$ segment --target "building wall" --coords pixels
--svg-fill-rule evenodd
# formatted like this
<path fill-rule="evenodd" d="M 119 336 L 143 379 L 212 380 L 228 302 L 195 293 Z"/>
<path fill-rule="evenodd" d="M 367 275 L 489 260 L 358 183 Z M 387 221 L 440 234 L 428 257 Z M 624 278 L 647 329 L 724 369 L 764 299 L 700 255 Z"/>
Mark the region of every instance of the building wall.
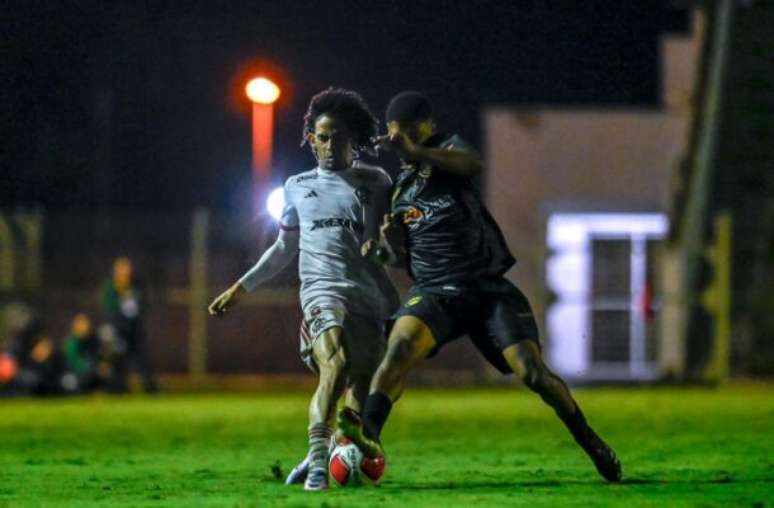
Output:
<path fill-rule="evenodd" d="M 655 112 L 598 111 L 535 111 L 523 113 L 494 108 L 486 114 L 487 147 L 486 152 L 488 167 L 485 198 L 519 262 L 509 275 L 530 297 L 539 316 L 543 316 L 545 222 L 551 211 L 587 210 L 592 211 L 657 211 L 665 209 L 671 171 L 679 159 L 685 140 L 684 123 L 678 115 Z"/>
<path fill-rule="evenodd" d="M 666 211 L 672 172 L 682 156 L 688 140 L 692 99 L 704 29 L 704 17 L 698 9 L 693 15 L 693 28 L 689 35 L 666 35 L 662 41 L 662 107 L 652 110 L 610 110 L 492 107 L 484 114 L 485 145 L 484 149 L 488 170 L 485 182 L 485 198 L 519 263 L 507 274 L 529 296 L 541 326 L 545 315 L 545 236 L 546 220 L 551 211 Z"/>

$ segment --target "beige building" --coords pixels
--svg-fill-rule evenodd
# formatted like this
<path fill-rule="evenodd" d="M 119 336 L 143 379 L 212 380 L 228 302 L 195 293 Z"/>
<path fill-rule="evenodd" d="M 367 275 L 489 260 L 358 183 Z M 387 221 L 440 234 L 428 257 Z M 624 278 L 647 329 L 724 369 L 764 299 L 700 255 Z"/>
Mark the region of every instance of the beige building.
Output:
<path fill-rule="evenodd" d="M 560 110 L 548 108 L 513 109 L 493 108 L 485 113 L 486 156 L 488 165 L 485 197 L 519 262 L 509 275 L 526 293 L 535 307 L 550 362 L 563 376 L 580 380 L 607 379 L 647 379 L 659 376 L 656 326 L 660 304 L 655 274 L 658 241 L 667 234 L 666 210 L 671 174 L 687 146 L 690 98 L 693 91 L 702 34 L 702 18 L 696 14 L 690 36 L 670 36 L 663 38 L 663 110 Z"/>

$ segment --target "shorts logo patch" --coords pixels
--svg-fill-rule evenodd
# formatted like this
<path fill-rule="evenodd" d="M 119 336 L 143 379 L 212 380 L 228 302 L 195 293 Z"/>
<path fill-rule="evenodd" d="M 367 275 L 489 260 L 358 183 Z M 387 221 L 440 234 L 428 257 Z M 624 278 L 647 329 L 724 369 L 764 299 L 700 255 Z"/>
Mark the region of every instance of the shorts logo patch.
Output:
<path fill-rule="evenodd" d="M 407 301 L 405 307 L 410 307 L 419 304 L 422 300 L 422 296 L 414 296 Z"/>
<path fill-rule="evenodd" d="M 310 331 L 313 335 L 317 335 L 320 331 L 323 325 L 324 325 L 324 321 L 320 319 L 316 318 L 311 321 L 310 330 Z"/>
<path fill-rule="evenodd" d="M 309 329 L 313 337 L 315 337 L 321 333 L 325 329 L 330 327 L 331 323 L 335 323 L 335 320 L 330 317 L 332 316 L 322 316 L 318 315 L 318 316 L 312 318 L 309 324 Z"/>

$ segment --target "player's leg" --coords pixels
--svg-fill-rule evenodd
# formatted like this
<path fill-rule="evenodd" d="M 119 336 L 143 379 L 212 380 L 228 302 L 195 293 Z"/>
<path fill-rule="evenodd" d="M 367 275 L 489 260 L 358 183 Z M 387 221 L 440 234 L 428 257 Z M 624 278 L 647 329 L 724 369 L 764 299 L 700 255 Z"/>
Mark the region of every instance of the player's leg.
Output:
<path fill-rule="evenodd" d="M 305 483 L 305 490 L 318 490 L 327 488 L 327 472 L 328 452 L 337 402 L 345 389 L 346 377 L 346 364 L 347 360 L 345 350 L 342 344 L 342 329 L 339 325 L 324 331 L 318 336 L 313 345 L 313 358 L 319 370 L 319 378 L 318 385 L 309 406 L 309 464 L 308 473 Z"/>
<path fill-rule="evenodd" d="M 488 288 L 479 293 L 481 324 L 472 330 L 471 337 L 482 352 L 502 371 L 513 371 L 529 389 L 536 393 L 553 409 L 575 438 L 593 460 L 599 472 L 610 481 L 619 481 L 621 476 L 621 465 L 613 452 L 596 434 L 587 423 L 583 414 L 564 381 L 554 374 L 543 361 L 538 336 L 538 330 L 528 301 L 521 291 L 505 279 L 491 281 Z M 491 354 L 498 347 L 502 356 L 493 358 Z"/>
<path fill-rule="evenodd" d="M 508 347 L 501 352 L 508 364 L 528 388 L 540 395 L 543 400 L 551 407 L 563 421 L 571 418 L 577 411 L 578 406 L 571 395 L 569 389 L 561 379 L 550 371 L 543 361 L 539 347 L 534 339 L 522 339 L 521 341 Z"/>
<path fill-rule="evenodd" d="M 434 349 L 437 343 L 431 330 L 425 322 L 415 316 L 403 315 L 396 321 L 390 334 L 386 353 L 371 381 L 369 393 L 364 405 L 362 425 L 356 413 L 345 409 L 340 413 L 339 426 L 343 434 L 351 439 L 359 446 L 366 456 L 373 457 L 384 454 L 379 443 L 381 431 L 389 415 L 393 404 L 402 394 L 406 378 L 411 369 Z"/>
<path fill-rule="evenodd" d="M 523 340 L 503 350 L 503 355 L 507 362 L 528 388 L 538 394 L 552 408 L 563 422 L 581 447 L 587 452 L 601 475 L 609 481 L 621 481 L 621 468 L 620 463 L 612 449 L 600 438 L 588 424 L 579 406 L 573 398 L 567 385 L 547 367 L 543 361 L 538 344 L 533 340 Z"/>
<path fill-rule="evenodd" d="M 356 412 L 361 413 L 363 410 L 365 402 L 369 392 L 371 377 L 369 376 L 361 376 L 350 380 L 351 383 L 347 390 L 344 405 Z"/>
<path fill-rule="evenodd" d="M 136 344 L 134 354 L 134 367 L 140 376 L 145 393 L 158 393 L 159 389 L 154 376 L 153 362 L 144 332 L 138 330 L 135 342 Z"/>
<path fill-rule="evenodd" d="M 347 370 L 349 384 L 344 405 L 358 413 L 362 412 L 368 395 L 371 380 L 384 357 L 387 346 L 386 325 L 378 316 L 370 316 L 348 315 L 344 325 L 345 330 L 343 340 L 347 353 Z"/>
<path fill-rule="evenodd" d="M 387 350 L 371 381 L 369 397 L 376 393 L 381 393 L 394 402 L 399 398 L 403 391 L 406 378 L 411 369 L 428 355 L 436 346 L 437 342 L 430 328 L 421 318 L 410 316 L 403 316 L 397 320 L 389 336 Z"/>
<path fill-rule="evenodd" d="M 348 353 L 348 377 L 350 384 L 344 406 L 359 415 L 364 411 L 372 380 L 385 357 L 388 341 L 386 334 L 392 329 L 389 323 L 381 321 L 378 317 L 366 318 L 354 317 L 347 321 L 345 340 Z"/>
<path fill-rule="evenodd" d="M 109 384 L 109 392 L 112 393 L 123 394 L 128 392 L 129 364 L 130 361 L 126 352 L 122 352 L 114 355 L 111 359 L 111 372 Z"/>

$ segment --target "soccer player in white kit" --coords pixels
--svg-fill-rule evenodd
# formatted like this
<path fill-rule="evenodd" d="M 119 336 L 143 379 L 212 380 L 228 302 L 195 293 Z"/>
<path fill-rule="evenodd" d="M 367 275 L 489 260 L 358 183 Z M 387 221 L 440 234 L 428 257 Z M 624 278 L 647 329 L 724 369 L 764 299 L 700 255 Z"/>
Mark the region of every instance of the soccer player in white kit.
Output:
<path fill-rule="evenodd" d="M 373 259 L 361 255 L 361 244 L 378 238 L 381 219 L 387 211 L 391 181 L 385 170 L 354 160 L 357 153 L 371 146 L 371 138 L 376 135 L 378 123 L 361 97 L 353 91 L 330 88 L 313 97 L 305 117 L 304 142 L 309 144 L 318 162 L 318 167 L 288 178 L 284 187 L 285 202 L 278 238 L 253 267 L 232 286 L 215 299 L 209 307 L 210 315 L 222 315 L 237 301 L 240 294 L 254 289 L 280 272 L 299 253 L 300 298 L 304 316 L 301 331 L 301 353 L 304 360 L 319 376 L 319 382 L 309 407 L 309 451 L 305 461 L 290 474 L 289 483 L 305 477 L 304 489 L 321 490 L 328 487 L 328 454 L 337 401 L 347 391 L 346 405 L 358 411 L 368 392 L 370 380 L 383 355 L 386 346 L 384 325 L 399 304 L 398 295 L 382 266 Z"/>

